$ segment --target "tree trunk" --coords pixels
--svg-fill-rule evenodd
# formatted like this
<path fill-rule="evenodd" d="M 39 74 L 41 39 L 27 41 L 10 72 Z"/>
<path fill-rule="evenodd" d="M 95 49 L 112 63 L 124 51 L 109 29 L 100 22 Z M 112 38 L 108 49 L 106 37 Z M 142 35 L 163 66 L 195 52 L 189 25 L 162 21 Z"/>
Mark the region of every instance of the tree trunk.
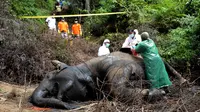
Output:
<path fill-rule="evenodd" d="M 85 7 L 89 14 L 90 10 L 90 0 L 85 0 Z"/>
<path fill-rule="evenodd" d="M 167 69 L 174 75 L 179 79 L 180 83 L 180 85 L 186 82 L 187 80 L 180 75 L 182 74 L 179 73 L 171 66 L 165 61 L 163 60 L 164 63 L 166 68 Z"/>

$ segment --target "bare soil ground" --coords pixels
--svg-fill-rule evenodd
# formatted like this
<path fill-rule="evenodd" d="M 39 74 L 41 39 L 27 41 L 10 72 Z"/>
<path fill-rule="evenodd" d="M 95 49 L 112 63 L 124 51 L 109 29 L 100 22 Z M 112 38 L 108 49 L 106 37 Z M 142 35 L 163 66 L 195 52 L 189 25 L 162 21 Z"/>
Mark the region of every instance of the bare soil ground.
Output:
<path fill-rule="evenodd" d="M 28 99 L 31 94 L 37 86 L 38 85 L 26 86 L 22 86 L 10 84 L 4 82 L 0 82 L 0 112 L 126 112 L 153 112 L 157 111 L 162 112 L 199 112 L 200 110 L 200 86 L 184 87 L 181 88 L 173 86 L 170 89 L 171 92 L 167 95 L 165 99 L 153 103 L 145 102 L 141 103 L 143 104 L 135 105 L 127 105 L 123 103 L 116 101 L 100 100 L 102 101 L 92 101 L 80 103 L 81 106 L 79 108 L 72 110 L 62 110 L 45 108 L 41 108 L 35 107 L 31 104 L 28 101 Z"/>
<path fill-rule="evenodd" d="M 24 110 L 24 112 L 28 111 L 30 109 L 26 108 L 28 107 L 28 102 L 27 104 L 28 98 L 31 95 L 32 91 L 36 88 L 34 87 L 26 87 L 25 89 L 25 86 L 21 86 L 9 84 L 1 81 L 0 84 L 0 112 L 18 112 L 22 110 Z"/>

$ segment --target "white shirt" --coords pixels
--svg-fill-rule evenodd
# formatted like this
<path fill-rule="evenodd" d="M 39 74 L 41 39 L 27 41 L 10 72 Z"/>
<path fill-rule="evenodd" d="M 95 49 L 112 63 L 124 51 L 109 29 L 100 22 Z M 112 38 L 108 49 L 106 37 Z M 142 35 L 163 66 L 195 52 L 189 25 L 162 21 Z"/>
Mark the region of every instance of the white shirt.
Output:
<path fill-rule="evenodd" d="M 127 37 L 125 41 L 122 46 L 122 48 L 131 48 L 131 47 L 136 45 L 137 44 L 142 41 L 141 36 L 138 34 L 134 34 L 136 35 L 132 38 L 131 36 Z"/>
<path fill-rule="evenodd" d="M 51 29 L 52 31 L 52 29 L 56 30 L 56 19 L 51 17 L 48 17 L 46 20 L 46 21 L 48 24 L 49 29 Z"/>
<path fill-rule="evenodd" d="M 110 54 L 110 52 L 109 48 L 106 47 L 104 43 L 99 49 L 98 52 L 98 56 L 102 56 Z"/>

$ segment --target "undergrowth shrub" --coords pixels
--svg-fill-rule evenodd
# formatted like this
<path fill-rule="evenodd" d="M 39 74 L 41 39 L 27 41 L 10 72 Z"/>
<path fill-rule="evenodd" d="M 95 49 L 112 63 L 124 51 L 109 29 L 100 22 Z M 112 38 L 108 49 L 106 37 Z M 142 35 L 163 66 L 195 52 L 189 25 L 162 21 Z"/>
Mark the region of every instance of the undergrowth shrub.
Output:
<path fill-rule="evenodd" d="M 39 28 L 33 24 L 10 19 L 0 19 L 0 24 L 1 28 L 9 29 L 9 31 L 1 31 L 1 34 L 4 39 L 4 40 L 1 45 L 0 50 L 1 50 L 0 54 L 1 60 L 0 67 L 1 73 L 0 80 L 3 80 L 7 82 L 13 83 L 24 84 L 27 79 L 27 83 L 32 80 L 34 82 L 40 80 L 42 76 L 40 75 L 45 73 L 42 69 L 46 70 L 49 68 L 45 66 L 43 66 L 45 58 L 46 57 L 44 52 L 42 48 L 43 44 L 37 41 L 37 31 Z M 31 33 L 27 27 L 26 26 L 30 25 L 33 27 Z"/>
<path fill-rule="evenodd" d="M 19 0 L 21 1 L 17 0 L 12 0 L 10 1 L 11 5 L 10 10 L 12 13 L 13 14 L 17 16 L 35 16 L 41 14 L 46 14 L 54 9 L 54 5 L 55 1 L 53 0 L 41 0 L 43 1 L 39 0 Z M 42 12 L 44 13 L 41 13 Z"/>
<path fill-rule="evenodd" d="M 84 39 L 74 39 L 73 41 L 73 45 L 71 46 L 68 45 L 67 51 L 68 55 L 69 53 L 71 57 L 70 60 L 70 65 L 74 65 L 82 63 L 84 63 L 84 62 L 89 60 L 95 57 L 97 57 L 98 49 L 100 46 L 98 44 L 91 42 L 87 41 Z"/>
<path fill-rule="evenodd" d="M 90 48 L 90 44 L 83 40 L 78 43 L 74 42 L 73 46 L 74 50 L 69 50 L 64 39 L 61 39 L 60 35 L 54 36 L 48 32 L 46 32 L 47 28 L 42 24 L 38 24 L 38 20 L 29 19 L 25 21 L 21 21 L 16 19 L 6 18 L 0 17 L 0 28 L 1 26 L 0 35 L 0 58 L 1 56 L 0 63 L 0 80 L 11 83 L 20 84 L 36 83 L 42 80 L 45 74 L 50 71 L 55 67 L 51 64 L 51 60 L 56 59 L 64 62 L 70 65 L 80 63 L 80 60 L 72 59 L 76 52 L 73 52 L 78 49 L 81 55 L 77 56 L 84 61 L 90 59 L 97 54 L 98 45 Z M 14 8 L 18 8 L 20 9 L 14 9 L 16 15 L 21 15 L 26 13 L 24 9 L 29 7 L 28 14 L 34 14 L 39 10 L 32 10 L 33 6 L 33 1 L 29 1 L 23 0 L 25 1 L 12 1 L 11 5 L 16 5 L 10 7 Z M 1 14 L 4 14 L 5 11 L 1 11 Z M 96 47 L 95 51 L 89 49 L 92 49 Z M 22 2 L 29 2 L 26 4 L 20 2 Z M 1 8 L 10 8 L 6 6 Z M 36 7 L 43 6 L 41 4 Z M 82 44 L 82 48 L 76 48 L 81 46 Z M 87 55 L 83 58 L 86 53 Z M 40 3 L 45 1 L 41 1 Z"/>
<path fill-rule="evenodd" d="M 194 60 L 198 61 L 197 59 L 199 51 L 199 33 L 197 33 L 199 28 L 199 19 L 193 16 L 187 16 L 182 18 L 181 18 L 178 20 L 182 22 L 181 23 L 180 27 L 170 31 L 169 34 L 165 35 L 161 35 L 159 40 L 158 45 L 159 46 L 161 55 L 166 59 L 172 64 L 177 67 L 181 68 L 181 71 L 183 72 L 187 72 L 192 70 L 189 69 L 193 69 L 195 65 L 196 67 L 197 65 L 197 63 L 193 63 L 192 65 L 192 60 Z"/>
<path fill-rule="evenodd" d="M 19 17 L 22 16 L 43 16 L 50 15 L 50 12 L 54 10 L 54 5 L 55 1 L 53 0 L 19 0 L 21 1 L 17 0 L 11 0 L 9 1 L 10 3 L 9 12 L 11 12 L 13 16 Z M 35 20 L 40 22 L 40 24 L 43 23 L 44 19 L 39 19 Z"/>

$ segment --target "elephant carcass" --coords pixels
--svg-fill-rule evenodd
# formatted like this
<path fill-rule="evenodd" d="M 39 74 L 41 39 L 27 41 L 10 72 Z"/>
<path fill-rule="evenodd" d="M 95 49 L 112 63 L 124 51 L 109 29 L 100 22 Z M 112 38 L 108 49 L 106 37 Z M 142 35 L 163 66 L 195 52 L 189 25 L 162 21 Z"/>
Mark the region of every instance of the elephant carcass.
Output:
<path fill-rule="evenodd" d="M 106 95 L 111 95 L 115 96 L 124 100 L 128 100 L 132 98 L 132 93 L 136 93 L 135 88 L 131 87 L 131 83 L 136 79 L 144 79 L 144 73 L 143 64 L 142 60 L 134 57 L 129 54 L 124 53 L 120 52 L 114 52 L 109 55 L 95 58 L 88 61 L 84 63 L 74 66 L 69 66 L 62 64 L 67 67 L 61 67 L 60 71 L 52 73 L 50 77 L 45 78 L 36 89 L 33 93 L 31 98 L 31 102 L 35 105 L 42 107 L 64 108 L 68 109 L 75 108 L 75 106 L 68 102 L 73 101 L 81 101 L 88 100 L 90 97 L 92 100 L 95 96 L 94 89 L 94 87 L 96 91 L 104 91 L 103 87 L 107 86 Z M 98 83 L 101 82 L 101 84 Z"/>
<path fill-rule="evenodd" d="M 91 97 L 90 93 L 92 93 L 92 88 L 94 88 L 94 85 L 92 79 L 86 75 L 82 74 L 81 73 L 76 67 L 66 66 L 58 72 L 57 70 L 53 71 L 46 75 L 46 76 L 35 90 L 30 98 L 30 102 L 37 106 L 42 107 L 62 108 L 67 109 L 72 109 L 78 107 L 74 105 L 73 105 L 68 102 L 73 101 L 82 101 L 87 100 Z"/>

